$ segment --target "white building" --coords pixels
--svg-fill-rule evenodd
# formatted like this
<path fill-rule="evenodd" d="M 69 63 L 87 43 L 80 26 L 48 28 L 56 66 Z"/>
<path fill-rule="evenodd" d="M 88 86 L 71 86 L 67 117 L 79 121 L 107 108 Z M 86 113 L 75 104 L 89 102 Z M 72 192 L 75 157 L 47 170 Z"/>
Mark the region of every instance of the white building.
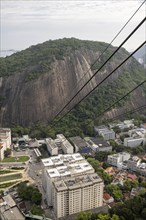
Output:
<path fill-rule="evenodd" d="M 91 149 L 93 153 L 103 151 L 112 151 L 112 146 L 110 146 L 110 144 L 106 141 L 101 138 L 91 138 L 88 142 L 87 141 L 88 145 Z"/>
<path fill-rule="evenodd" d="M 132 147 L 143 146 L 145 141 L 144 138 L 136 138 L 130 137 L 128 138 L 124 138 L 124 146 L 128 147 Z"/>
<path fill-rule="evenodd" d="M 1 141 L 6 143 L 6 148 L 10 148 L 11 144 L 11 129 L 9 128 L 0 128 L 0 139 Z"/>
<path fill-rule="evenodd" d="M 103 125 L 101 126 L 95 126 L 94 128 L 96 132 L 104 138 L 104 140 L 116 139 L 115 138 L 115 132 L 111 129 L 110 129 L 107 127 Z"/>
<path fill-rule="evenodd" d="M 43 187 L 46 192 L 46 199 L 49 206 L 53 206 L 56 217 L 58 218 L 73 214 L 79 212 L 102 206 L 103 188 L 103 182 L 99 176 L 95 174 L 92 166 L 78 153 L 70 155 L 60 155 L 46 159 L 42 159 L 42 166 L 44 171 L 43 176 Z"/>
<path fill-rule="evenodd" d="M 133 127 L 134 127 L 134 125 L 133 120 L 124 120 L 124 124 L 128 126 L 128 128 Z"/>
<path fill-rule="evenodd" d="M 54 181 L 53 186 L 53 199 L 54 197 L 53 203 L 54 211 L 57 218 L 58 218 L 84 211 L 99 207 L 103 205 L 102 199 L 103 193 L 103 182 L 99 176 L 96 173 L 92 174 L 82 175 L 78 177 L 71 177 L 58 181 Z"/>
<path fill-rule="evenodd" d="M 1 141 L 0 139 L 0 160 L 1 162 L 4 158 L 4 152 L 6 149 L 6 143 Z"/>
<path fill-rule="evenodd" d="M 61 147 L 65 155 L 66 154 L 73 154 L 74 150 L 73 146 L 71 145 L 69 141 L 65 138 L 63 134 L 59 134 L 55 137 L 57 137 L 57 140 L 58 138 L 61 143 Z"/>
<path fill-rule="evenodd" d="M 146 137 L 146 129 L 142 128 L 138 128 L 130 130 L 129 131 L 128 133 L 130 137 L 144 137 L 142 138 Z"/>
<path fill-rule="evenodd" d="M 99 151 L 99 146 L 96 144 L 91 140 L 90 140 L 87 142 L 89 147 L 91 148 L 92 152 L 96 153 L 97 152 Z"/>
<path fill-rule="evenodd" d="M 121 167 L 121 163 L 128 160 L 129 159 L 131 155 L 129 153 L 125 152 L 121 152 L 121 153 L 110 155 L 108 155 L 108 157 L 107 162 L 112 165 L 117 167 Z"/>
<path fill-rule="evenodd" d="M 49 153 L 51 154 L 49 155 L 55 156 L 53 155 L 58 155 L 58 147 L 55 143 L 53 139 L 49 138 L 47 138 L 46 141 L 47 148 Z"/>
<path fill-rule="evenodd" d="M 127 167 L 129 170 L 136 171 L 138 166 L 141 164 L 141 159 L 139 157 L 135 156 L 134 156 L 130 158 L 129 158 L 127 162 Z"/>

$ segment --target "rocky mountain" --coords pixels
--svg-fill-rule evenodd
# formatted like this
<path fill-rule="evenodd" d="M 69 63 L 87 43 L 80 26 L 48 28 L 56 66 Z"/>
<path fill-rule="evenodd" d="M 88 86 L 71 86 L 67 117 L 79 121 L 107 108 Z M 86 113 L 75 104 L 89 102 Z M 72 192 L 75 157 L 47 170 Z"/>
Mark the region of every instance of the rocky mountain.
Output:
<path fill-rule="evenodd" d="M 5 58 L 0 58 L 1 65 L 0 74 L 0 126 L 7 126 L 16 125 L 29 126 L 37 122 L 46 123 L 52 119 L 62 108 L 65 104 L 93 74 L 110 55 L 116 48 L 112 46 L 99 58 L 98 62 L 92 65 L 98 58 L 102 52 L 107 46 L 107 44 L 102 42 L 86 41 L 80 40 L 73 38 L 54 40 L 50 40 L 41 44 L 36 45 Z M 105 82 L 86 100 L 78 107 L 74 110 L 79 113 L 79 117 L 85 119 L 91 118 L 93 119 L 111 103 L 141 82 L 145 79 L 145 73 L 143 67 L 132 57 Z M 130 54 L 123 48 L 119 50 L 119 51 L 97 75 L 76 98 L 68 107 L 68 110 L 83 97 L 108 74 Z M 107 114 L 115 115 L 117 111 L 124 112 L 123 104 L 128 108 L 142 104 L 146 101 L 146 94 L 145 85 L 136 90 L 131 97 L 125 100 L 122 104 Z"/>

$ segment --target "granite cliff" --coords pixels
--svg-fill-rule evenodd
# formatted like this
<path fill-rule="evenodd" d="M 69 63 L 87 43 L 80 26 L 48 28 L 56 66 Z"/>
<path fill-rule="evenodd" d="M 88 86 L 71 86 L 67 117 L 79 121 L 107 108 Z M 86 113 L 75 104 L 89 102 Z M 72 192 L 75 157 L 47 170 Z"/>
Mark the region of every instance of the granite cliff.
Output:
<path fill-rule="evenodd" d="M 65 104 L 98 68 L 115 49 L 115 47 L 110 46 L 104 55 L 99 60 L 99 62 L 90 68 L 90 66 L 98 58 L 102 51 L 106 48 L 107 44 L 100 42 L 84 41 L 73 38 L 69 39 L 65 39 L 50 41 L 34 46 L 5 58 L 0 58 L 1 63 L 0 78 L 0 126 L 20 125 L 24 126 L 28 126 L 38 122 L 46 123 L 52 119 L 60 110 Z M 89 97 L 90 101 L 94 97 L 93 107 L 103 110 L 110 93 L 111 99 L 117 97 L 117 92 L 118 86 L 120 91 L 118 97 L 124 93 L 126 84 L 127 91 L 145 78 L 144 68 L 133 58 L 131 58 L 104 83 L 100 90 L 94 91 L 94 94 Z M 123 47 L 116 55 L 98 74 L 74 101 L 74 102 L 69 105 L 68 109 L 84 96 L 102 79 L 128 56 L 128 53 Z M 125 106 L 137 106 L 146 102 L 145 90 L 142 86 L 125 102 Z M 121 105 L 120 107 L 109 112 L 108 115 L 114 115 L 116 111 L 123 112 L 123 108 Z M 100 103 L 98 99 L 98 91 L 100 98 Z M 97 98 L 97 104 L 95 101 L 95 95 Z M 115 86 L 117 90 L 113 90 Z M 101 102 L 103 106 L 101 107 Z"/>

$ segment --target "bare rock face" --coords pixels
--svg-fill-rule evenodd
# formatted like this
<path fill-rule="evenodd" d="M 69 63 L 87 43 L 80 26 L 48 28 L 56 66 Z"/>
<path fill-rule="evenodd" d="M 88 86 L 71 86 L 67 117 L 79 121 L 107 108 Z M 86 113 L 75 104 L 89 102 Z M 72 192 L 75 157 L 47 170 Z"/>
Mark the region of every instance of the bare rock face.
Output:
<path fill-rule="evenodd" d="M 30 66 L 12 75 L 8 76 L 4 76 L 0 78 L 0 126 L 17 125 L 28 126 L 38 122 L 46 123 L 52 119 L 64 106 L 70 99 L 93 74 L 97 69 L 91 70 L 90 65 L 100 56 L 100 51 L 94 51 L 90 49 L 80 49 L 74 51 L 60 60 L 54 59 L 51 65 L 50 71 L 44 73 L 35 79 L 29 81 L 25 79 L 31 67 Z M 93 88 L 112 70 L 127 56 L 127 51 L 125 54 L 122 50 L 117 57 L 106 65 L 106 67 L 94 78 L 91 81 L 68 107 L 69 109 L 78 101 L 83 97 Z M 127 62 L 126 67 L 123 67 L 119 70 L 110 78 L 109 77 L 109 82 L 114 80 L 120 76 L 124 72 L 131 67 L 133 61 L 131 60 Z M 113 109 L 109 114 L 115 114 Z M 134 99 L 132 102 L 134 106 Z"/>
<path fill-rule="evenodd" d="M 4 97 L 3 104 L 1 105 L 0 118 L 0 122 L 1 126 L 10 124 L 20 124 L 24 126 L 32 125 L 30 124 L 40 121 L 45 123 L 57 114 L 67 101 L 75 94 L 80 85 L 76 83 L 82 78 L 82 83 L 86 81 L 92 74 L 91 70 L 84 76 L 85 71 L 89 70 L 89 62 L 93 62 L 87 59 L 85 55 L 90 55 L 88 54 L 81 54 L 77 51 L 69 57 L 64 58 L 64 60 L 55 60 L 52 64 L 51 69 L 51 73 L 42 74 L 38 79 L 33 80 L 25 82 L 26 75 L 26 71 L 20 72 L 11 76 L 7 77 L 0 77 L 0 89 L 1 97 Z M 95 78 L 86 89 L 90 89 L 95 83 Z"/>

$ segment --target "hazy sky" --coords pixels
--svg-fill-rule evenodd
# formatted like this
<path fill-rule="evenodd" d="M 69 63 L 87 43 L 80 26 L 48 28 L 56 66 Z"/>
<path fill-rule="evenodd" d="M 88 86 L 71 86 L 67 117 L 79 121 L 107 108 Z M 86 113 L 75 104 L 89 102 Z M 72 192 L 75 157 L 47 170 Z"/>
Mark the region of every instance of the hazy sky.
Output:
<path fill-rule="evenodd" d="M 84 39 L 102 41 L 110 43 L 113 38 L 144 0 L 24 0 L 26 1 L 18 0 L 1 0 L 1 49 L 13 49 L 20 50 L 36 44 L 41 43 L 50 39 L 56 39 L 66 37 L 75 37 L 80 39 Z M 143 5 L 136 15 L 128 25 L 127 27 L 113 44 L 114 45 L 118 46 L 134 28 L 142 20 L 146 14 L 146 5 Z M 124 46 L 127 50 L 131 51 L 135 49 L 145 40 L 145 25 L 143 25 L 133 37 Z"/>

